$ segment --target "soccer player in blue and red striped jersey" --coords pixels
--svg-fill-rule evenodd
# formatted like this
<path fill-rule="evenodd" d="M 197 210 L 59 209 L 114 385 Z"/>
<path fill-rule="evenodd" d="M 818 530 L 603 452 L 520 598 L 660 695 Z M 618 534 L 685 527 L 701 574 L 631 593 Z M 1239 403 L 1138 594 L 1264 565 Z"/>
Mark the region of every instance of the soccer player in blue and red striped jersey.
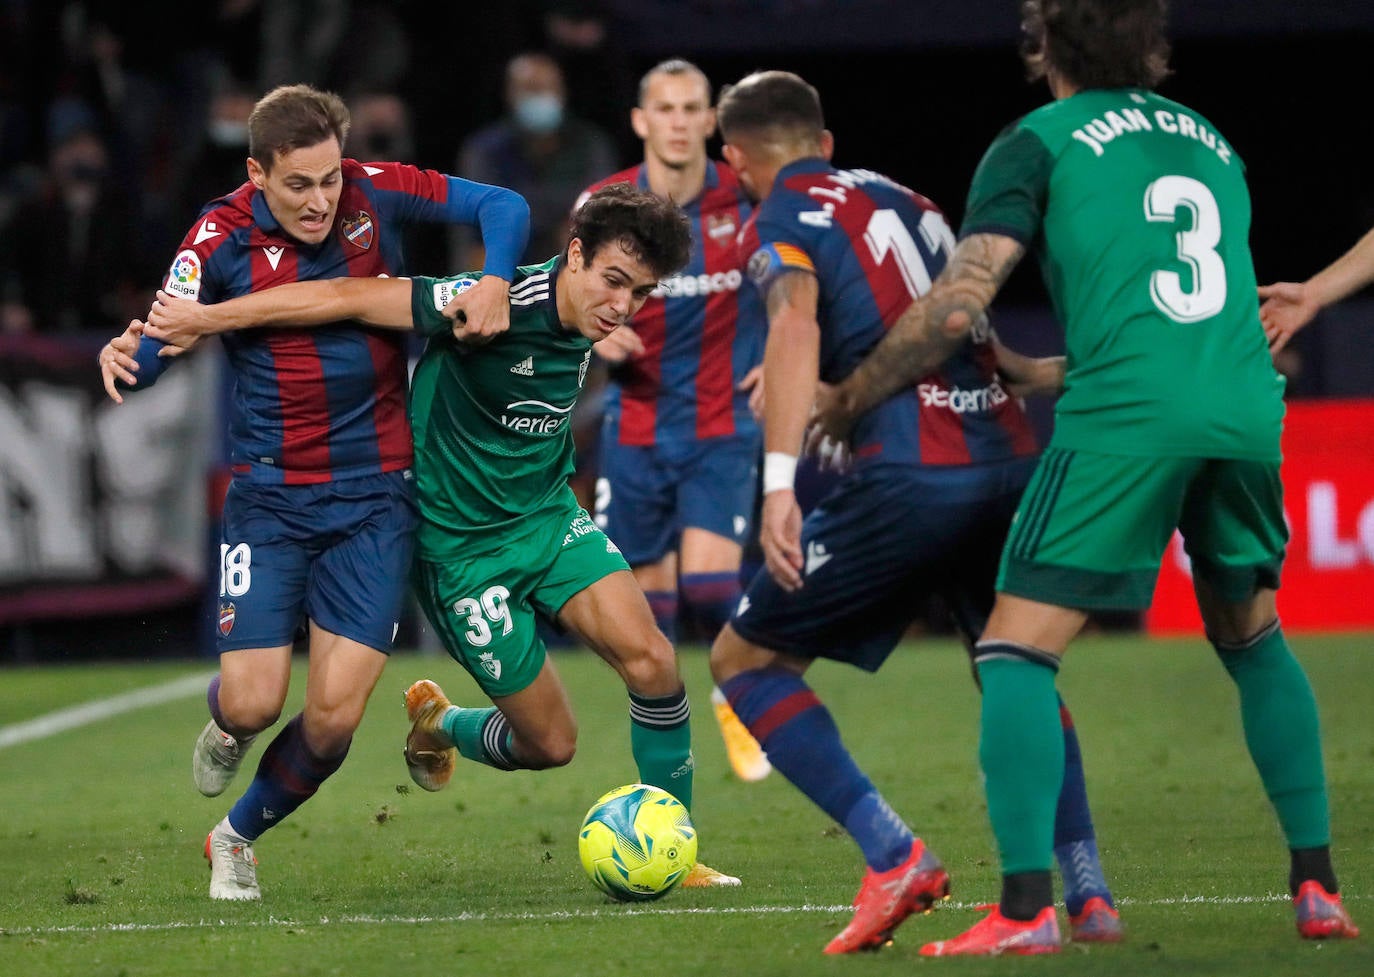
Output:
<path fill-rule="evenodd" d="M 226 789 L 253 738 L 277 721 L 287 696 L 293 638 L 303 618 L 309 622 L 310 668 L 303 711 L 287 723 L 264 752 L 253 783 L 206 840 L 213 899 L 260 899 L 252 842 L 307 800 L 342 763 L 391 646 L 404 601 L 413 545 L 412 442 L 406 411 L 407 355 L 402 335 L 344 322 L 311 331 L 247 330 L 223 337 L 234 384 L 229 418 L 232 480 L 224 503 L 217 629 L 221 671 L 207 690 L 211 719 L 197 740 L 192 769 L 200 792 L 213 797 Z M 403 275 L 401 225 L 418 221 L 478 224 L 486 242 L 486 275 L 461 301 L 469 326 L 491 336 L 509 325 L 508 289 L 528 232 L 528 207 L 518 194 L 397 163 L 343 159 L 350 114 L 339 97 L 301 85 L 277 88 L 259 100 L 250 118 L 249 182 L 205 207 L 174 259 L 162 291 L 183 300 L 215 303 L 292 281 Z M 137 320 L 100 354 L 106 389 L 119 401 L 118 385 L 148 387 L 171 359 L 158 356 L 162 344 L 142 338 Z"/>
<path fill-rule="evenodd" d="M 874 345 L 943 268 L 955 241 L 942 213 L 930 201 L 872 170 L 836 169 L 816 90 L 794 74 L 773 71 L 754 74 L 723 92 L 718 109 L 727 158 L 759 205 L 742 233 L 749 277 L 764 295 L 769 321 L 765 370 L 763 506 L 760 533 L 766 563 L 712 649 L 712 673 L 737 714 L 762 745 L 773 765 L 853 836 L 868 865 L 850 924 L 825 947 L 828 954 L 878 948 L 904 918 L 949 894 L 949 878 L 940 862 L 892 809 L 847 752 L 832 717 L 802 676 L 816 658 L 837 659 L 871 671 L 878 669 L 909 625 L 921 594 L 941 593 L 970 647 L 987 623 L 1001 543 L 1037 459 L 1037 444 L 1020 403 L 1002 386 L 988 329 L 967 340 L 942 368 L 873 407 L 852 429 L 852 467 L 803 521 L 793 488 L 795 467 L 819 381 L 838 383 Z M 1064 781 L 1056 837 L 1071 913 L 1100 908 L 1107 921 L 1085 938 L 1119 939 L 1120 927 L 1100 868 L 1072 722 L 1066 709 L 1060 711 L 1070 765 Z"/>
<path fill-rule="evenodd" d="M 680 611 L 710 641 L 729 618 L 740 596 L 740 567 L 755 508 L 761 436 L 749 399 L 758 395 L 765 323 L 760 302 L 752 289 L 744 288 L 737 236 L 752 207 L 730 167 L 708 157 L 707 141 L 716 128 L 710 81 L 698 67 L 680 58 L 651 67 L 641 80 L 630 123 L 644 146 L 644 162 L 596 183 L 582 196 L 611 183 L 628 182 L 677 203 L 691 221 L 693 245 L 689 266 L 663 282 L 632 323 L 597 345 L 598 356 L 612 364 L 601 438 L 595 512 L 596 523 L 617 543 L 648 597 L 660 629 L 675 641 Z M 712 696 L 735 773 L 746 779 L 759 779 L 770 771 L 766 759 L 718 694 Z"/>

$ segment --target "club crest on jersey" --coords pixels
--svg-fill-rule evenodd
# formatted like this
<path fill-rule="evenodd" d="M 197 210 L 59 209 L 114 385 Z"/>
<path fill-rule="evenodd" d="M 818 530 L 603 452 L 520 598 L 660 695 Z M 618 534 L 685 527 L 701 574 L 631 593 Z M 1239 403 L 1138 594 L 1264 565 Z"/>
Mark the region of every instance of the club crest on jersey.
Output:
<path fill-rule="evenodd" d="M 225 602 L 220 605 L 218 612 L 217 623 L 219 633 L 223 636 L 227 637 L 232 632 L 236 618 L 236 606 L 231 602 Z"/>
<path fill-rule="evenodd" d="M 341 224 L 341 230 L 345 238 L 351 243 L 363 250 L 369 249 L 373 242 L 375 233 L 375 227 L 371 216 L 365 211 L 360 211 L 356 215 L 344 219 Z"/>
<path fill-rule="evenodd" d="M 202 269 L 199 257 L 194 250 L 180 251 L 173 261 L 164 285 L 165 290 L 178 296 L 193 299 L 198 296 L 202 281 Z"/>
<path fill-rule="evenodd" d="M 737 226 L 734 216 L 727 213 L 713 214 L 708 215 L 706 219 L 706 233 L 718 245 L 724 246 L 730 243 L 734 238 L 737 232 Z"/>
<path fill-rule="evenodd" d="M 484 652 L 479 654 L 479 661 L 484 670 L 494 679 L 499 680 L 501 676 L 502 668 L 502 663 L 494 658 L 494 654 L 490 652 Z"/>

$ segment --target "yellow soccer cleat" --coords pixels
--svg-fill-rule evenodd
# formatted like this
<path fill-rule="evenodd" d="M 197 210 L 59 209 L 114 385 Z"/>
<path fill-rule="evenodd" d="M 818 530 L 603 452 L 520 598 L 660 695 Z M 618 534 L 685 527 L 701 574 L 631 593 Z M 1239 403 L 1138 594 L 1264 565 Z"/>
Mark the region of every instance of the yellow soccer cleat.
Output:
<path fill-rule="evenodd" d="M 736 714 L 718 688 L 712 688 L 711 700 L 726 748 L 727 756 L 735 775 L 746 782 L 755 782 L 767 777 L 772 767 L 763 749 Z"/>
<path fill-rule="evenodd" d="M 404 698 L 407 714 L 413 723 L 404 748 L 405 759 L 412 781 L 427 791 L 438 791 L 448 783 L 456 767 L 457 750 L 441 726 L 444 713 L 452 705 L 438 685 L 428 679 L 417 681 L 408 688 Z"/>

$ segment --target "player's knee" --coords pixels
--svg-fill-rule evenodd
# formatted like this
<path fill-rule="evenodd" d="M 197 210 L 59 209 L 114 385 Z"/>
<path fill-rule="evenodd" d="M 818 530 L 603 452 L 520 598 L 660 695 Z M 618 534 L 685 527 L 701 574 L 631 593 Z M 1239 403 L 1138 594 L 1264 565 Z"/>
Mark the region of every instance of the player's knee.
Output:
<path fill-rule="evenodd" d="M 719 686 L 742 672 L 767 667 L 777 661 L 778 655 L 745 640 L 727 623 L 714 642 L 710 654 L 710 668 L 714 682 Z"/>
<path fill-rule="evenodd" d="M 321 756 L 333 756 L 347 748 L 361 720 L 361 710 L 348 706 L 328 708 L 313 707 L 308 705 L 305 711 L 305 723 L 306 735 L 312 749 Z"/>
<path fill-rule="evenodd" d="M 553 730 L 540 737 L 535 741 L 525 744 L 525 754 L 522 758 L 531 769 L 545 769 L 564 766 L 571 762 L 576 753 L 577 737 L 575 728 L 567 730 Z"/>
<path fill-rule="evenodd" d="M 275 699 L 258 699 L 242 696 L 226 696 L 222 688 L 219 699 L 220 714 L 231 729 L 241 734 L 253 734 L 263 731 L 276 723 L 281 715 L 283 704 Z"/>
<path fill-rule="evenodd" d="M 678 672 L 676 655 L 672 645 L 660 631 L 654 629 L 652 633 L 645 636 L 633 653 L 621 656 L 621 667 L 625 682 L 630 689 L 641 695 L 657 696 L 670 694 L 682 685 Z"/>

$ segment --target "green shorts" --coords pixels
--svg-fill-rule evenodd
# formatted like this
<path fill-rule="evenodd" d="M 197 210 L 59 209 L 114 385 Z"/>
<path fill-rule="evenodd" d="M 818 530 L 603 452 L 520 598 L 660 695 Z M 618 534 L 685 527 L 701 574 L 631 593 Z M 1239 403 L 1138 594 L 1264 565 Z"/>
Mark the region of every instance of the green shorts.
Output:
<path fill-rule="evenodd" d="M 630 568 L 612 542 L 597 528 L 586 511 L 575 503 L 564 509 L 530 518 L 518 533 L 461 559 L 437 563 L 417 558 L 411 577 L 417 600 L 448 654 L 465 667 L 489 697 L 509 696 L 532 685 L 543 667 L 547 650 L 538 632 L 537 613 L 551 620 L 572 596 L 610 574 Z"/>
<path fill-rule="evenodd" d="M 1019 506 L 1003 551 L 997 591 L 1045 603 L 1072 608 L 1138 610 L 1150 606 L 1162 556 L 1176 527 L 1181 532 L 1195 575 L 1211 584 L 1224 601 L 1242 602 L 1261 588 L 1277 589 L 1288 535 L 1282 505 L 1279 463 L 1248 460 L 1121 456 L 1054 448 L 1046 450 Z"/>

